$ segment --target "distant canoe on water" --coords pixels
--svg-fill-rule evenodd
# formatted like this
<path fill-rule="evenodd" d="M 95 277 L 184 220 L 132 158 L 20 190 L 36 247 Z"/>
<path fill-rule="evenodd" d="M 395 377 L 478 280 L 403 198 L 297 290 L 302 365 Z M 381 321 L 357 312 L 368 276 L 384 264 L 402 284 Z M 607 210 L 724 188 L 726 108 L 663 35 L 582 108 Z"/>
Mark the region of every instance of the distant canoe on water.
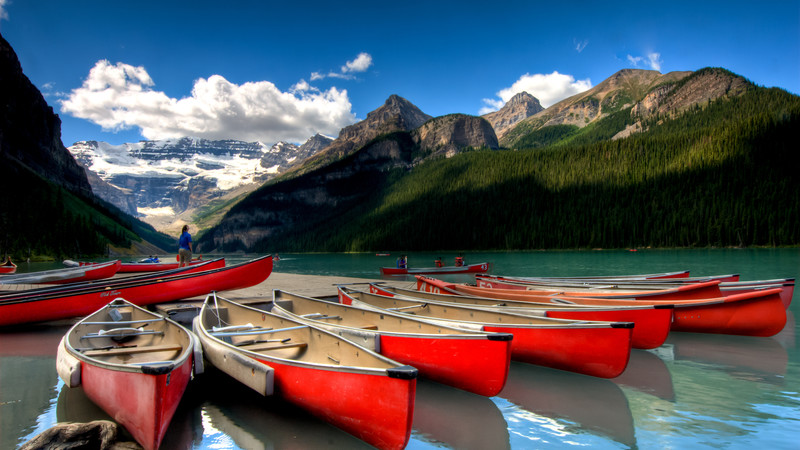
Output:
<path fill-rule="evenodd" d="M 0 265 L 0 274 L 10 274 L 15 273 L 17 268 L 16 263 L 15 265 L 7 255 L 4 260 Z"/>
<path fill-rule="evenodd" d="M 460 266 L 447 266 L 439 267 L 417 268 L 405 268 L 383 267 L 380 268 L 381 274 L 386 275 L 424 274 L 448 274 L 471 273 L 477 273 L 488 272 L 490 265 L 486 262 L 481 263 Z"/>

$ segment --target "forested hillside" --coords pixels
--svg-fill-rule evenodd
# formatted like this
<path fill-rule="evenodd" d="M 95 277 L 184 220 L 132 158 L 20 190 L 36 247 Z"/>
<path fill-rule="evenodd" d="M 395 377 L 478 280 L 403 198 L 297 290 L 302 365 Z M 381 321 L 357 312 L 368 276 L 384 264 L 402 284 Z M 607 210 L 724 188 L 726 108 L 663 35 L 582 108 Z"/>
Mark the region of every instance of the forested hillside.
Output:
<path fill-rule="evenodd" d="M 80 196 L 7 161 L 0 163 L 0 174 L 7 188 L 12 187 L 13 192 L 6 191 L 0 198 L 0 255 L 10 255 L 18 260 L 30 257 L 71 257 L 105 255 L 110 247 L 129 248 L 135 242 L 145 240 L 161 248 L 171 248 L 175 245 L 172 239 L 156 231 L 151 227 L 123 213 L 117 208 L 94 197 Z"/>
<path fill-rule="evenodd" d="M 743 94 L 695 106 L 675 117 L 649 116 L 643 132 L 624 139 L 608 139 L 625 126 L 630 108 L 608 116 L 573 136 L 572 128 L 557 128 L 551 136 L 538 137 L 543 143 L 539 148 L 498 151 L 475 151 L 423 163 L 408 171 L 398 169 L 386 173 L 382 183 L 374 185 L 374 192 L 354 209 L 341 210 L 324 223 L 282 230 L 248 248 L 254 251 L 366 251 L 378 249 L 499 249 L 745 246 L 762 245 L 800 245 L 800 177 L 797 173 L 797 139 L 800 128 L 800 98 L 782 90 L 753 87 Z M 315 216 L 313 210 L 298 213 L 298 219 Z"/>

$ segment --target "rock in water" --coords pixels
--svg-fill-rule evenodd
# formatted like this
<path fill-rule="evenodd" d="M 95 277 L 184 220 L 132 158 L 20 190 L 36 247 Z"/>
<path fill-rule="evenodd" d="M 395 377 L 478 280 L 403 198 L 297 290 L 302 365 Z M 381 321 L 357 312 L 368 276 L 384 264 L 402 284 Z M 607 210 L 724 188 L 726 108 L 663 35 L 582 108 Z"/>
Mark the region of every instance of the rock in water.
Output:
<path fill-rule="evenodd" d="M 102 450 L 109 449 L 119 450 L 128 449 L 142 449 L 136 442 L 118 442 L 119 434 L 119 425 L 111 421 L 103 420 L 98 420 L 86 423 L 60 423 L 40 433 L 20 447 L 20 450 L 49 449 L 65 450 L 70 449 L 98 449 Z"/>

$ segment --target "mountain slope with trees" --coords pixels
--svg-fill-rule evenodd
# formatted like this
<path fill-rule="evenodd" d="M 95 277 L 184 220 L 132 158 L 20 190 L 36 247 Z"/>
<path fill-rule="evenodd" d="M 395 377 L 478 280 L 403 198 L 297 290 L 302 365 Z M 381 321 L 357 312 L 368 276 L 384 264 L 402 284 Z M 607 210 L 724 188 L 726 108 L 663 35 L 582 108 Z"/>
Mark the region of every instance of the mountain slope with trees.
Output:
<path fill-rule="evenodd" d="M 680 108 L 666 108 L 644 116 L 631 111 L 650 93 L 662 86 L 657 83 L 621 108 L 573 132 L 556 129 L 546 145 L 515 150 L 461 152 L 451 158 L 430 158 L 411 167 L 384 167 L 380 184 L 365 178 L 353 186 L 366 194 L 353 204 L 329 204 L 323 215 L 316 206 L 295 204 L 291 214 L 294 226 L 284 227 L 257 219 L 260 237 L 241 247 L 251 251 L 365 251 L 380 249 L 419 250 L 581 248 L 744 246 L 759 245 L 771 246 L 800 245 L 800 178 L 789 162 L 797 159 L 796 140 L 800 117 L 800 98 L 779 89 L 759 88 L 721 69 L 705 69 L 672 83 L 669 92 L 687 98 L 686 86 L 710 87 L 701 80 L 722 76 L 723 82 L 736 87 L 710 99 L 695 91 L 696 102 L 678 101 L 663 94 L 659 104 L 680 104 Z M 248 230 L 247 215 L 275 210 L 275 205 L 245 201 L 237 207 L 237 215 L 224 218 L 215 236 L 234 236 L 219 230 Z M 268 188 L 276 192 L 319 192 L 326 184 L 321 176 L 315 188 L 302 178 L 292 180 L 293 186 L 276 184 Z M 635 122 L 640 130 L 624 138 L 614 137 Z M 405 139 L 406 152 L 414 153 L 414 139 Z M 341 160 L 342 169 L 355 162 Z M 341 182 L 331 178 L 327 187 Z"/>

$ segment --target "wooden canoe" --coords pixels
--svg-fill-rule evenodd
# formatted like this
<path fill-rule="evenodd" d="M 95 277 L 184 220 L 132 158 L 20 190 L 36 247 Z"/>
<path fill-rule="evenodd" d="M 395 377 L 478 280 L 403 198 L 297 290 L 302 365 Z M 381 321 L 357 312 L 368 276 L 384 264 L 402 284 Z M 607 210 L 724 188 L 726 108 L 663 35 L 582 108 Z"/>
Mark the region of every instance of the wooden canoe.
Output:
<path fill-rule="evenodd" d="M 122 297 L 135 304 L 141 306 L 205 295 L 212 291 L 220 291 L 245 288 L 260 283 L 269 277 L 274 263 L 269 255 L 236 265 L 207 270 L 196 271 L 198 266 L 190 267 L 171 275 L 139 277 L 106 281 L 102 280 L 96 284 L 89 283 L 76 286 L 65 285 L 63 289 L 55 288 L 35 290 L 0 297 L 0 326 L 60 319 L 85 315 L 97 309 L 108 302 L 110 298 Z"/>
<path fill-rule="evenodd" d="M 475 306 L 520 314 L 532 314 L 544 317 L 577 320 L 588 320 L 614 322 L 629 322 L 634 323 L 631 339 L 632 348 L 645 349 L 657 348 L 662 345 L 668 336 L 673 316 L 673 305 L 649 305 L 643 304 L 628 306 L 583 306 L 558 303 L 556 299 L 550 298 L 548 302 L 541 302 L 506 300 L 500 301 L 491 298 L 470 296 L 454 293 L 434 293 L 397 288 L 372 283 L 368 290 L 374 294 L 389 296 L 401 296 L 406 298 L 421 299 Z"/>
<path fill-rule="evenodd" d="M 275 289 L 273 293 L 273 313 L 287 316 L 295 320 L 306 321 L 350 340 L 394 360 L 417 368 L 423 377 L 481 395 L 491 397 L 497 395 L 504 387 L 510 363 L 512 334 L 506 333 L 488 333 L 441 325 L 397 313 L 379 312 L 297 295 Z"/>
<path fill-rule="evenodd" d="M 80 385 L 91 400 L 129 431 L 139 444 L 147 450 L 158 448 L 191 377 L 195 356 L 195 337 L 176 323 L 118 298 L 77 323 L 67 332 L 57 351 L 57 368 L 59 375 L 70 388 Z"/>
<path fill-rule="evenodd" d="M 388 449 L 403 449 L 410 439 L 418 370 L 392 360 L 318 327 L 233 302 L 210 294 L 203 305 L 195 327 L 202 345 L 213 342 L 245 358 L 255 360 L 274 369 L 274 393 L 376 447 Z"/>
<path fill-rule="evenodd" d="M 724 282 L 735 281 L 739 281 L 739 274 L 731 274 L 700 276 L 689 276 L 689 271 L 683 271 L 679 272 L 672 272 L 636 275 L 587 276 L 541 277 L 498 276 L 498 278 L 517 281 L 550 282 L 565 282 L 569 283 L 594 282 L 600 282 L 652 283 L 685 284 L 718 280 Z"/>
<path fill-rule="evenodd" d="M 426 274 L 449 274 L 472 273 L 479 273 L 489 271 L 489 263 L 483 262 L 485 263 L 471 264 L 460 266 L 428 267 L 426 268 L 409 268 L 381 267 L 380 270 L 381 274 L 386 275 Z"/>
<path fill-rule="evenodd" d="M 115 260 L 90 266 L 74 267 L 35 272 L 31 272 L 0 277 L 0 285 L 21 284 L 58 284 L 77 283 L 87 281 L 109 278 L 115 275 L 118 271 L 121 264 L 119 260 Z"/>
<path fill-rule="evenodd" d="M 679 285 L 672 282 L 657 281 L 597 280 L 586 280 L 578 283 L 567 280 L 538 280 L 481 274 L 476 274 L 477 286 L 521 290 L 551 289 L 569 291 L 590 289 L 595 291 L 609 293 L 617 292 L 621 293 L 647 290 L 651 291 L 672 289 Z M 741 281 L 723 281 L 722 275 L 717 278 L 698 280 L 702 282 L 720 280 L 719 287 L 719 296 L 725 296 L 739 294 L 761 290 L 778 288 L 782 289 L 781 298 L 787 310 L 791 304 L 795 282 L 795 278 Z"/>
<path fill-rule="evenodd" d="M 682 331 L 759 336 L 771 336 L 778 333 L 784 328 L 787 318 L 780 295 L 781 289 L 771 289 L 724 297 L 690 300 L 666 300 L 650 297 L 646 299 L 624 298 L 584 297 L 557 295 L 543 295 L 521 290 L 509 290 L 485 288 L 448 283 L 427 277 L 417 276 L 417 290 L 432 292 L 442 292 L 443 288 L 450 292 L 506 300 L 534 301 L 539 302 L 557 298 L 559 302 L 568 304 L 600 306 L 605 305 L 627 305 L 646 304 L 659 305 L 670 304 L 674 307 L 671 331 Z"/>
<path fill-rule="evenodd" d="M 624 371 L 630 356 L 632 323 L 622 322 L 579 321 L 539 317 L 492 311 L 471 307 L 425 301 L 408 300 L 397 297 L 388 297 L 356 291 L 339 285 L 339 299 L 341 303 L 367 308 L 377 308 L 409 314 L 432 320 L 440 320 L 446 324 L 480 331 L 510 333 L 514 335 L 512 342 L 512 359 L 524 362 L 605 378 L 614 378 Z"/>
<path fill-rule="evenodd" d="M 524 291 L 536 295 L 551 295 L 608 298 L 626 298 L 664 300 L 685 300 L 723 297 L 723 295 L 719 288 L 720 281 L 714 280 L 706 282 L 675 286 L 664 289 L 620 289 L 610 285 L 591 287 L 572 285 L 565 286 L 549 285 L 534 285 L 509 282 L 480 277 L 476 277 L 476 285 L 480 288 L 498 289 L 516 291 Z"/>

